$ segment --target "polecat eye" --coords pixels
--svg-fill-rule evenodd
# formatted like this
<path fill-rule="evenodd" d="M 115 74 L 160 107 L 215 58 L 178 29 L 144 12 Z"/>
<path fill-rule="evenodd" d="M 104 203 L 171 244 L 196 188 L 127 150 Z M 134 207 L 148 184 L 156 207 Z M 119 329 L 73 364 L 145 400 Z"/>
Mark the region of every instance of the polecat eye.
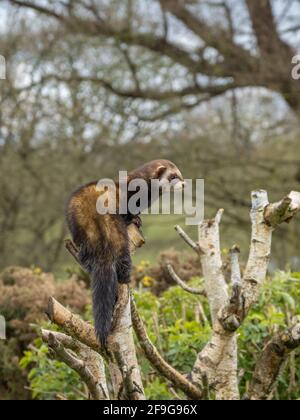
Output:
<path fill-rule="evenodd" d="M 170 181 L 172 181 L 178 178 L 177 177 L 176 175 L 171 175 L 170 177 Z"/>

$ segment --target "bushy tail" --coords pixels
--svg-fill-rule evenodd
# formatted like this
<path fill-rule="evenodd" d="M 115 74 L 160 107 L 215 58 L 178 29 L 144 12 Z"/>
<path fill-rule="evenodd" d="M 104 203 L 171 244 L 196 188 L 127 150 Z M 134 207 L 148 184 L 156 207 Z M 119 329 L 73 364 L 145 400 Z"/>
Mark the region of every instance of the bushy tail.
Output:
<path fill-rule="evenodd" d="M 95 325 L 95 331 L 101 345 L 105 347 L 107 343 L 107 339 L 111 331 L 112 318 L 117 297 L 117 276 L 115 268 L 113 265 L 99 265 L 97 263 L 90 274 L 92 283 L 93 310 Z"/>

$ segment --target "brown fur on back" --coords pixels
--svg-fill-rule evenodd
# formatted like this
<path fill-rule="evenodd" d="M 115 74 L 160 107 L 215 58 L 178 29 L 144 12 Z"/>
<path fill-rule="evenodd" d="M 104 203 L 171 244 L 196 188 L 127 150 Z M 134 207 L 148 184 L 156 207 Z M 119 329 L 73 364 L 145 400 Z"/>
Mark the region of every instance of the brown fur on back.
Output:
<path fill-rule="evenodd" d="M 80 232 L 84 232 L 88 241 L 93 246 L 101 245 L 101 240 L 106 240 L 111 247 L 118 251 L 125 245 L 124 242 L 123 233 L 124 229 L 120 227 L 120 218 L 116 215 L 100 215 L 97 211 L 96 207 L 98 198 L 100 197 L 101 191 L 97 189 L 97 183 L 91 183 L 79 189 L 72 197 L 69 204 L 68 213 L 77 222 Z M 74 238 L 77 246 L 79 247 L 81 238 Z"/>

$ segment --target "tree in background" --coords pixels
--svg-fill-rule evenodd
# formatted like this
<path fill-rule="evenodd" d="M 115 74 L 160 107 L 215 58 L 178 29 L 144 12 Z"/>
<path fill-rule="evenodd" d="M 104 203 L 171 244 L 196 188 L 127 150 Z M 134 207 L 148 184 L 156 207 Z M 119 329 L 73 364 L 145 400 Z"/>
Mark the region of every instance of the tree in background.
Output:
<path fill-rule="evenodd" d="M 140 1 L 105 1 L 47 2 L 40 6 L 38 1 L 5 1 L 0 9 L 6 17 L 0 35 L 1 54 L 7 58 L 7 80 L 0 83 L 0 148 L 1 172 L 0 183 L 1 267 L 11 264 L 31 265 L 36 264 L 48 270 L 61 268 L 67 261 L 62 246 L 66 232 L 63 222 L 64 203 L 71 191 L 81 184 L 100 177 L 115 177 L 119 169 L 132 169 L 147 159 L 163 156 L 176 161 L 186 177 L 206 179 L 206 212 L 217 206 L 230 208 L 224 221 L 225 241 L 234 228 L 241 246 L 247 242 L 247 210 L 249 205 L 248 190 L 264 185 L 274 200 L 278 199 L 286 188 L 298 189 L 300 163 L 298 158 L 299 128 L 296 108 L 289 97 L 290 87 L 295 97 L 299 83 L 291 79 L 291 57 L 286 59 L 289 49 L 293 55 L 299 30 L 295 22 L 299 7 L 298 2 L 289 2 L 284 7 L 280 1 L 257 2 L 255 11 L 245 2 L 146 2 Z M 296 233 L 286 228 L 279 232 L 287 245 L 284 250 L 275 241 L 274 260 L 282 267 L 300 252 L 296 239 L 300 224 L 295 224 Z M 164 243 L 155 230 L 165 228 L 167 223 L 145 219 L 145 226 L 154 252 L 173 244 L 175 238 L 166 233 Z M 276 20 L 276 26 L 265 25 L 270 42 L 268 53 L 258 42 L 259 23 L 251 24 L 251 15 Z M 282 95 L 291 106 L 286 107 Z M 261 44 L 266 45 L 262 35 Z"/>
<path fill-rule="evenodd" d="M 49 19 L 49 26 L 53 23 L 68 34 L 82 35 L 88 40 L 97 41 L 100 37 L 115 56 L 109 60 L 108 65 L 117 60 L 125 66 L 130 77 L 127 83 L 116 83 L 113 77 L 118 71 L 112 72 L 111 77 L 104 77 L 101 67 L 96 73 L 85 69 L 62 79 L 70 82 L 74 81 L 81 82 L 89 81 L 105 88 L 119 97 L 151 102 L 162 115 L 178 111 L 182 108 L 193 108 L 201 102 L 237 88 L 254 87 L 264 87 L 282 95 L 296 115 L 300 117 L 300 85 L 291 77 L 292 59 L 296 54 L 297 37 L 299 30 L 297 13 L 299 18 L 299 3 L 295 1 L 282 2 L 274 0 L 210 1 L 154 0 L 150 2 L 129 0 L 121 3 L 114 1 L 73 1 L 43 3 L 37 1 L 8 0 L 13 5 L 31 9 L 39 15 Z M 159 72 L 152 62 L 159 62 Z M 56 73 L 58 80 L 60 75 Z"/>

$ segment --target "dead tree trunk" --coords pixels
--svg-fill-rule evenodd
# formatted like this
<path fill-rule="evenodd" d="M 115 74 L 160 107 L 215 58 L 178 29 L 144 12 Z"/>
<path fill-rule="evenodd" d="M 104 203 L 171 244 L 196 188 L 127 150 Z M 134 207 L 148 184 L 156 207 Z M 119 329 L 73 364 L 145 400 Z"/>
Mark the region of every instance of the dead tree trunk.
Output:
<path fill-rule="evenodd" d="M 159 353 L 149 339 L 144 323 L 134 302 L 130 297 L 130 291 L 127 286 L 121 285 L 113 321 L 113 331 L 110 337 L 107 352 L 100 348 L 92 326 L 71 313 L 51 297 L 48 313 L 51 321 L 61 327 L 65 334 L 42 331 L 42 337 L 55 352 L 60 359 L 77 371 L 86 384 L 93 399 L 123 399 L 140 400 L 145 398 L 139 365 L 137 360 L 132 331 L 132 324 L 144 354 L 158 374 L 171 383 L 174 388 L 183 392 L 187 398 L 198 399 L 205 399 L 211 390 L 218 400 L 240 400 L 237 369 L 238 355 L 236 336 L 237 331 L 258 299 L 261 288 L 265 281 L 271 253 L 272 233 L 282 222 L 289 222 L 300 210 L 300 193 L 293 192 L 278 203 L 269 204 L 267 192 L 263 191 L 254 191 L 252 195 L 251 219 L 252 223 L 252 236 L 248 264 L 242 278 L 238 259 L 239 249 L 235 245 L 231 251 L 232 275 L 231 285 L 226 284 L 222 270 L 222 263 L 219 231 L 223 210 L 219 211 L 214 219 L 203 221 L 199 227 L 199 240 L 197 244 L 179 227 L 175 227 L 183 240 L 199 255 L 202 265 L 205 282 L 205 290 L 192 288 L 187 285 L 177 276 L 172 267 L 168 266 L 170 275 L 185 291 L 196 295 L 205 294 L 208 299 L 211 315 L 213 332 L 209 342 L 199 353 L 189 377 L 174 369 Z M 300 325 L 296 325 L 273 338 L 265 348 L 257 364 L 247 398 L 263 400 L 269 398 L 277 381 L 280 372 L 290 353 L 300 345 Z M 143 243 L 143 239 L 136 226 L 129 226 L 129 234 L 132 244 L 132 251 Z M 105 363 L 109 368 L 112 387 L 107 386 L 108 381 L 105 372 Z M 68 248 L 76 259 L 76 249 L 69 241 Z"/>

